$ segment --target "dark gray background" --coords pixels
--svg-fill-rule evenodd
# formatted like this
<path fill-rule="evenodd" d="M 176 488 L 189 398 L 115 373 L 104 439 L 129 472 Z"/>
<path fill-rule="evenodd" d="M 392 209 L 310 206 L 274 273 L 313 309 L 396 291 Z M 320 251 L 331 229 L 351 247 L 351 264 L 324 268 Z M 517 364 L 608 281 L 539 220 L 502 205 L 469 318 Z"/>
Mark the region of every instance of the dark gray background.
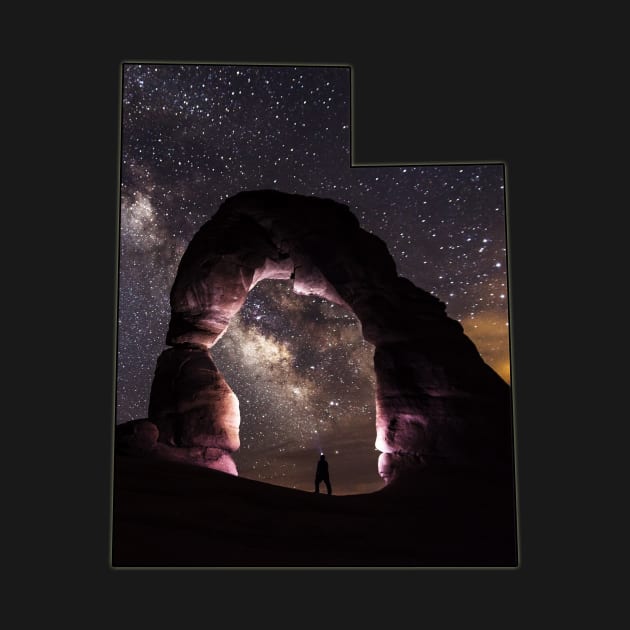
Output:
<path fill-rule="evenodd" d="M 605 565 L 615 556 L 592 545 L 601 515 L 583 495 L 604 488 L 584 466 L 586 425 L 591 409 L 569 369 L 575 350 L 567 301 L 578 285 L 567 232 L 575 233 L 581 222 L 575 172 L 582 178 L 590 155 L 577 140 L 574 109 L 582 92 L 596 81 L 582 40 L 574 40 L 565 15 L 482 14 L 477 6 L 462 14 L 449 7 L 443 16 L 384 13 L 345 18 L 336 10 L 310 6 L 295 14 L 265 20 L 238 7 L 229 14 L 217 9 L 208 18 L 172 11 L 161 24 L 151 24 L 151 15 L 120 14 L 118 27 L 98 32 L 81 27 L 38 40 L 38 59 L 28 63 L 35 83 L 32 116 L 57 137 L 25 133 L 32 157 L 24 166 L 40 177 L 27 193 L 39 193 L 37 222 L 30 226 L 43 240 L 43 255 L 29 256 L 31 240 L 15 242 L 19 257 L 35 263 L 24 275 L 38 280 L 37 306 L 26 337 L 34 340 L 36 362 L 27 361 L 43 384 L 34 396 L 31 378 L 21 402 L 33 420 L 16 450 L 21 473 L 32 485 L 18 494 L 20 544 L 8 544 L 17 562 L 13 587 L 26 596 L 20 608 L 25 616 L 36 610 L 46 621 L 61 620 L 70 628 L 91 617 L 119 627 L 140 627 L 157 620 L 167 628 L 192 616 L 207 623 L 257 623 L 263 613 L 295 623 L 313 617 L 321 624 L 343 623 L 349 614 L 352 625 L 439 621 L 441 626 L 530 627 L 532 623 L 603 619 L 613 613 L 606 600 L 615 590 Z M 522 566 L 516 570 L 328 571 L 322 587 L 322 572 L 111 571 L 108 566 L 110 468 L 113 404 L 117 189 L 117 118 L 119 63 L 128 60 L 351 63 L 355 71 L 353 162 L 378 164 L 495 160 L 507 162 L 513 385 L 515 390 Z M 47 457 L 26 456 L 32 443 L 43 444 Z M 34 398 L 41 399 L 42 409 L 30 410 Z M 44 343 L 51 329 L 53 343 Z"/>

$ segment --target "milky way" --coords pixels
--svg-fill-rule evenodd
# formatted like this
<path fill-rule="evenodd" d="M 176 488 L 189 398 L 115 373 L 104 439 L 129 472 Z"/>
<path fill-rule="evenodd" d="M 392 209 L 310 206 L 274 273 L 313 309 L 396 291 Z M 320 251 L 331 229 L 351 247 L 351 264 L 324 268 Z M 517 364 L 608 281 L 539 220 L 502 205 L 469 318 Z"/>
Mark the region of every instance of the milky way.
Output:
<path fill-rule="evenodd" d="M 170 313 L 168 298 L 179 260 L 192 236 L 212 216 L 224 199 L 243 190 L 266 189 L 325 197 L 347 204 L 365 229 L 384 239 L 400 274 L 444 301 L 449 316 L 460 321 L 487 363 L 509 382 L 509 370 L 504 171 L 500 164 L 351 167 L 350 68 L 133 64 L 124 66 L 122 91 L 121 176 L 117 423 L 147 416 L 149 392 L 156 360 L 163 348 Z M 241 448 L 234 456 L 241 476 L 312 491 L 314 468 L 321 448 L 329 456 L 334 493 L 366 492 L 383 487 L 376 471 L 373 347 L 362 339 L 359 322 L 351 312 L 320 299 L 293 294 L 290 282 L 263 281 L 250 293 L 245 304 L 211 354 L 239 399 L 241 412 Z"/>

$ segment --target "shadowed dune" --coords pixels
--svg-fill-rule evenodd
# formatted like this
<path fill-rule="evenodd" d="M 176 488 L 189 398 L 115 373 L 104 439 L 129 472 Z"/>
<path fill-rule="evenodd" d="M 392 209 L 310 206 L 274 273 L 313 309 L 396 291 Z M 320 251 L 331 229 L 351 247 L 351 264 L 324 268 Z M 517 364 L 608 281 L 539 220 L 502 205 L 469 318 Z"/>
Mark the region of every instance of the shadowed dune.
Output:
<path fill-rule="evenodd" d="M 112 561 L 114 567 L 334 567 L 517 566 L 515 523 L 512 483 L 494 481 L 482 473 L 424 472 L 412 483 L 391 485 L 372 494 L 339 496 L 309 493 L 237 477 L 214 470 L 146 457 L 117 455 L 114 462 Z"/>

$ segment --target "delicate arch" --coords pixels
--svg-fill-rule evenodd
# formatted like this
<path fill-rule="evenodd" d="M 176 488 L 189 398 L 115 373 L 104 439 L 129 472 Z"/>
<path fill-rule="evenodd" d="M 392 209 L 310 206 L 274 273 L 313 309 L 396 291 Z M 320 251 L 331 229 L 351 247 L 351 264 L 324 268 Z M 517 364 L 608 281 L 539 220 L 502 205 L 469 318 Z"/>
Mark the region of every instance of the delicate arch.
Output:
<path fill-rule="evenodd" d="M 374 365 L 376 380 L 376 447 L 380 450 L 379 473 L 388 482 L 417 466 L 509 465 L 511 461 L 511 406 L 509 386 L 485 363 L 459 323 L 447 317 L 443 302 L 399 276 L 384 241 L 362 229 L 348 207 L 330 200 L 271 191 L 251 191 L 238 194 L 225 201 L 211 219 L 194 236 L 180 262 L 170 296 L 171 316 L 165 350 L 158 359 L 150 397 L 149 418 L 159 429 L 156 448 L 166 458 L 181 458 L 236 474 L 236 468 L 230 454 L 239 448 L 239 402 L 214 364 L 209 351 L 222 335 L 254 286 L 263 279 L 292 279 L 295 293 L 316 295 L 349 308 L 360 320 L 363 337 L 374 346 Z"/>

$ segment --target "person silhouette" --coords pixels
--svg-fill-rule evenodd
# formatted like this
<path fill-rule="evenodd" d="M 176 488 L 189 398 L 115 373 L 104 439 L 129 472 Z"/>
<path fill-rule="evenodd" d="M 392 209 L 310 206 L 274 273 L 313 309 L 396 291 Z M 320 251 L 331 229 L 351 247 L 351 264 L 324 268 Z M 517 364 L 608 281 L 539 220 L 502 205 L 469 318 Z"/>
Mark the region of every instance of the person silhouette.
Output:
<path fill-rule="evenodd" d="M 327 493 L 330 495 L 332 492 L 330 480 L 329 475 L 328 463 L 326 460 L 325 455 L 321 452 L 320 458 L 317 464 L 315 480 L 315 493 L 319 493 L 319 487 L 321 482 L 323 481 L 327 489 Z"/>

